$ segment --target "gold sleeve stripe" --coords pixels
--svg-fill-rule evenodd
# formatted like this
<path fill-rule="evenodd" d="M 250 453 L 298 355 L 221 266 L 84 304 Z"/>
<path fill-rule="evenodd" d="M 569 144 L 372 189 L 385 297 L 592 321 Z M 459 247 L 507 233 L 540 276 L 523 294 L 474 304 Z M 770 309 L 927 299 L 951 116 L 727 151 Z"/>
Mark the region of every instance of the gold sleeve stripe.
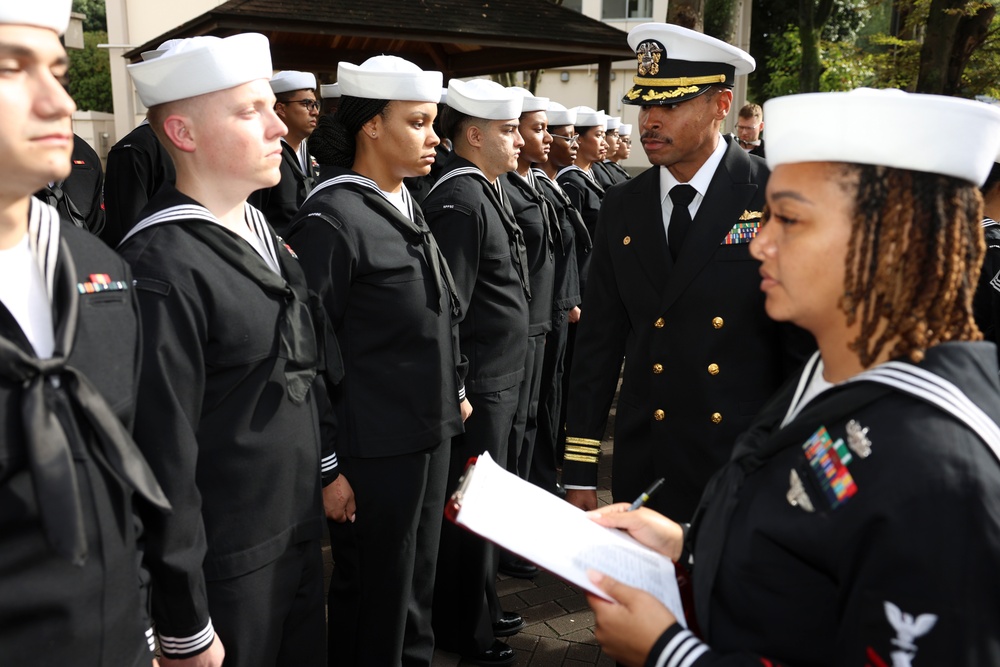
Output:
<path fill-rule="evenodd" d="M 586 447 L 580 447 L 566 445 L 565 451 L 571 453 L 587 455 L 593 455 L 595 456 L 600 454 L 600 450 L 598 448 Z"/>
<path fill-rule="evenodd" d="M 588 445 L 598 447 L 602 444 L 600 440 L 573 437 L 566 437 L 566 444 Z"/>
<path fill-rule="evenodd" d="M 697 77 L 661 78 L 654 78 L 634 76 L 634 83 L 641 86 L 654 86 L 658 87 L 667 86 L 681 86 L 704 85 L 716 83 L 723 83 L 727 79 L 725 74 Z"/>
<path fill-rule="evenodd" d="M 566 453 L 564 459 L 570 461 L 583 463 L 598 464 L 598 457 L 594 456 L 584 456 Z"/>

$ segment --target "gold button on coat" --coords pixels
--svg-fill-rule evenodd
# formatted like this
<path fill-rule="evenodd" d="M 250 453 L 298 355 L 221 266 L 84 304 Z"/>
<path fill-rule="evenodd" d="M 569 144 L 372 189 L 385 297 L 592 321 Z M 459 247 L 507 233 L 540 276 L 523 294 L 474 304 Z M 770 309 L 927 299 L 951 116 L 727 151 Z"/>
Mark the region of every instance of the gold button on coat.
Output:
<path fill-rule="evenodd" d="M 665 419 L 665 413 L 662 409 L 658 409 L 654 411 L 654 419 L 657 421 L 661 421 Z"/>
<path fill-rule="evenodd" d="M 625 236 L 623 239 L 623 245 L 629 245 L 631 241 L 631 240 L 630 236 Z"/>
<path fill-rule="evenodd" d="M 719 374 L 720 370 L 718 364 L 713 363 L 708 366 L 708 370 L 709 374 L 714 376 Z"/>
<path fill-rule="evenodd" d="M 716 412 L 711 415 L 711 420 L 713 424 L 717 424 L 721 423 L 722 419 L 722 417 L 721 413 Z"/>
<path fill-rule="evenodd" d="M 716 329 L 721 329 L 724 324 L 724 319 L 720 317 L 716 317 L 712 319 L 712 326 Z"/>
<path fill-rule="evenodd" d="M 663 372 L 663 368 L 662 364 L 657 363 L 653 365 L 653 373 L 655 374 L 659 374 Z"/>
<path fill-rule="evenodd" d="M 654 322 L 654 327 L 659 328 L 663 328 L 665 325 L 665 320 L 661 317 Z"/>

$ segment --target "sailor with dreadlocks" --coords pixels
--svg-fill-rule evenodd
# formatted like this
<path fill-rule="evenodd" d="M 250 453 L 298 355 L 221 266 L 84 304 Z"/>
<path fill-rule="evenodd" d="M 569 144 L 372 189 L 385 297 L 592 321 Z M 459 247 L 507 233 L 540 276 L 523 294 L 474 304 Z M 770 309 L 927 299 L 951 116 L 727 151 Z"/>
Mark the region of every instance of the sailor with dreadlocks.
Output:
<path fill-rule="evenodd" d="M 765 104 L 769 133 L 766 223 L 750 244 L 770 318 L 797 323 L 816 337 L 819 349 L 763 409 L 748 430 L 736 440 L 732 458 L 710 481 L 689 530 L 648 509 L 630 513 L 624 503 L 599 511 L 601 524 L 625 529 L 666 556 L 693 565 L 693 608 L 686 627 L 647 594 L 595 574 L 594 578 L 621 605 L 590 599 L 596 611 L 597 637 L 613 657 L 628 665 L 836 665 L 1000 665 L 1000 396 L 994 344 L 982 342 L 970 307 L 983 257 L 982 202 L 977 186 L 985 180 L 1000 144 L 1000 111 L 981 103 L 942 96 L 862 89 L 774 98 Z M 844 119 L 846 131 L 837 143 L 815 135 L 812 120 L 823 113 Z"/>

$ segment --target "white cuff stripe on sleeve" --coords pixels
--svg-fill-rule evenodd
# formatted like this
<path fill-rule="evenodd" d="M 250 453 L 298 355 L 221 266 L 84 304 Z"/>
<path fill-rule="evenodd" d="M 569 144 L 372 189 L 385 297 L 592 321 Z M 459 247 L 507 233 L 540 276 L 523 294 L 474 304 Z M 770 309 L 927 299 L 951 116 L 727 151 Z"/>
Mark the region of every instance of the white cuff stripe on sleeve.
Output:
<path fill-rule="evenodd" d="M 194 635 L 187 637 L 172 637 L 161 635 L 159 637 L 161 647 L 165 653 L 179 655 L 198 651 L 208 647 L 214 639 L 215 635 L 211 620 L 209 619 L 207 626 L 201 631 Z"/>
<path fill-rule="evenodd" d="M 689 667 L 703 654 L 709 650 L 708 646 L 702 643 L 699 643 L 696 648 L 693 649 L 681 665 L 681 667 Z"/>
<path fill-rule="evenodd" d="M 686 665 L 690 664 L 685 659 L 694 653 L 702 644 L 690 631 L 686 630 L 678 634 L 675 639 L 682 639 L 674 649 L 667 663 L 667 667 L 679 667 L 682 663 Z"/>
<path fill-rule="evenodd" d="M 708 646 L 703 643 L 689 631 L 685 629 L 680 632 L 670 640 L 656 660 L 655 667 L 689 667 L 704 653 L 708 650 Z"/>
<path fill-rule="evenodd" d="M 323 458 L 321 462 L 321 468 L 322 472 L 326 473 L 331 471 L 338 466 L 338 462 L 336 453 L 333 453 L 328 456 Z"/>

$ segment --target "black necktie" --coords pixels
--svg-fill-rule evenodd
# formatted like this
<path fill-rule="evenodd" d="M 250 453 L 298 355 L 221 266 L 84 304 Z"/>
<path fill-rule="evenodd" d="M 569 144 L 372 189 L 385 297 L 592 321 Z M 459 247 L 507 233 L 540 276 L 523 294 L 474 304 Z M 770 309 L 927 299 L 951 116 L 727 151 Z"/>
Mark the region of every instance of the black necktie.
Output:
<path fill-rule="evenodd" d="M 671 256 L 675 262 L 692 222 L 689 207 L 697 192 L 692 186 L 685 184 L 680 184 L 675 186 L 670 190 L 669 195 L 673 203 L 673 207 L 668 228 L 668 244 Z"/>

